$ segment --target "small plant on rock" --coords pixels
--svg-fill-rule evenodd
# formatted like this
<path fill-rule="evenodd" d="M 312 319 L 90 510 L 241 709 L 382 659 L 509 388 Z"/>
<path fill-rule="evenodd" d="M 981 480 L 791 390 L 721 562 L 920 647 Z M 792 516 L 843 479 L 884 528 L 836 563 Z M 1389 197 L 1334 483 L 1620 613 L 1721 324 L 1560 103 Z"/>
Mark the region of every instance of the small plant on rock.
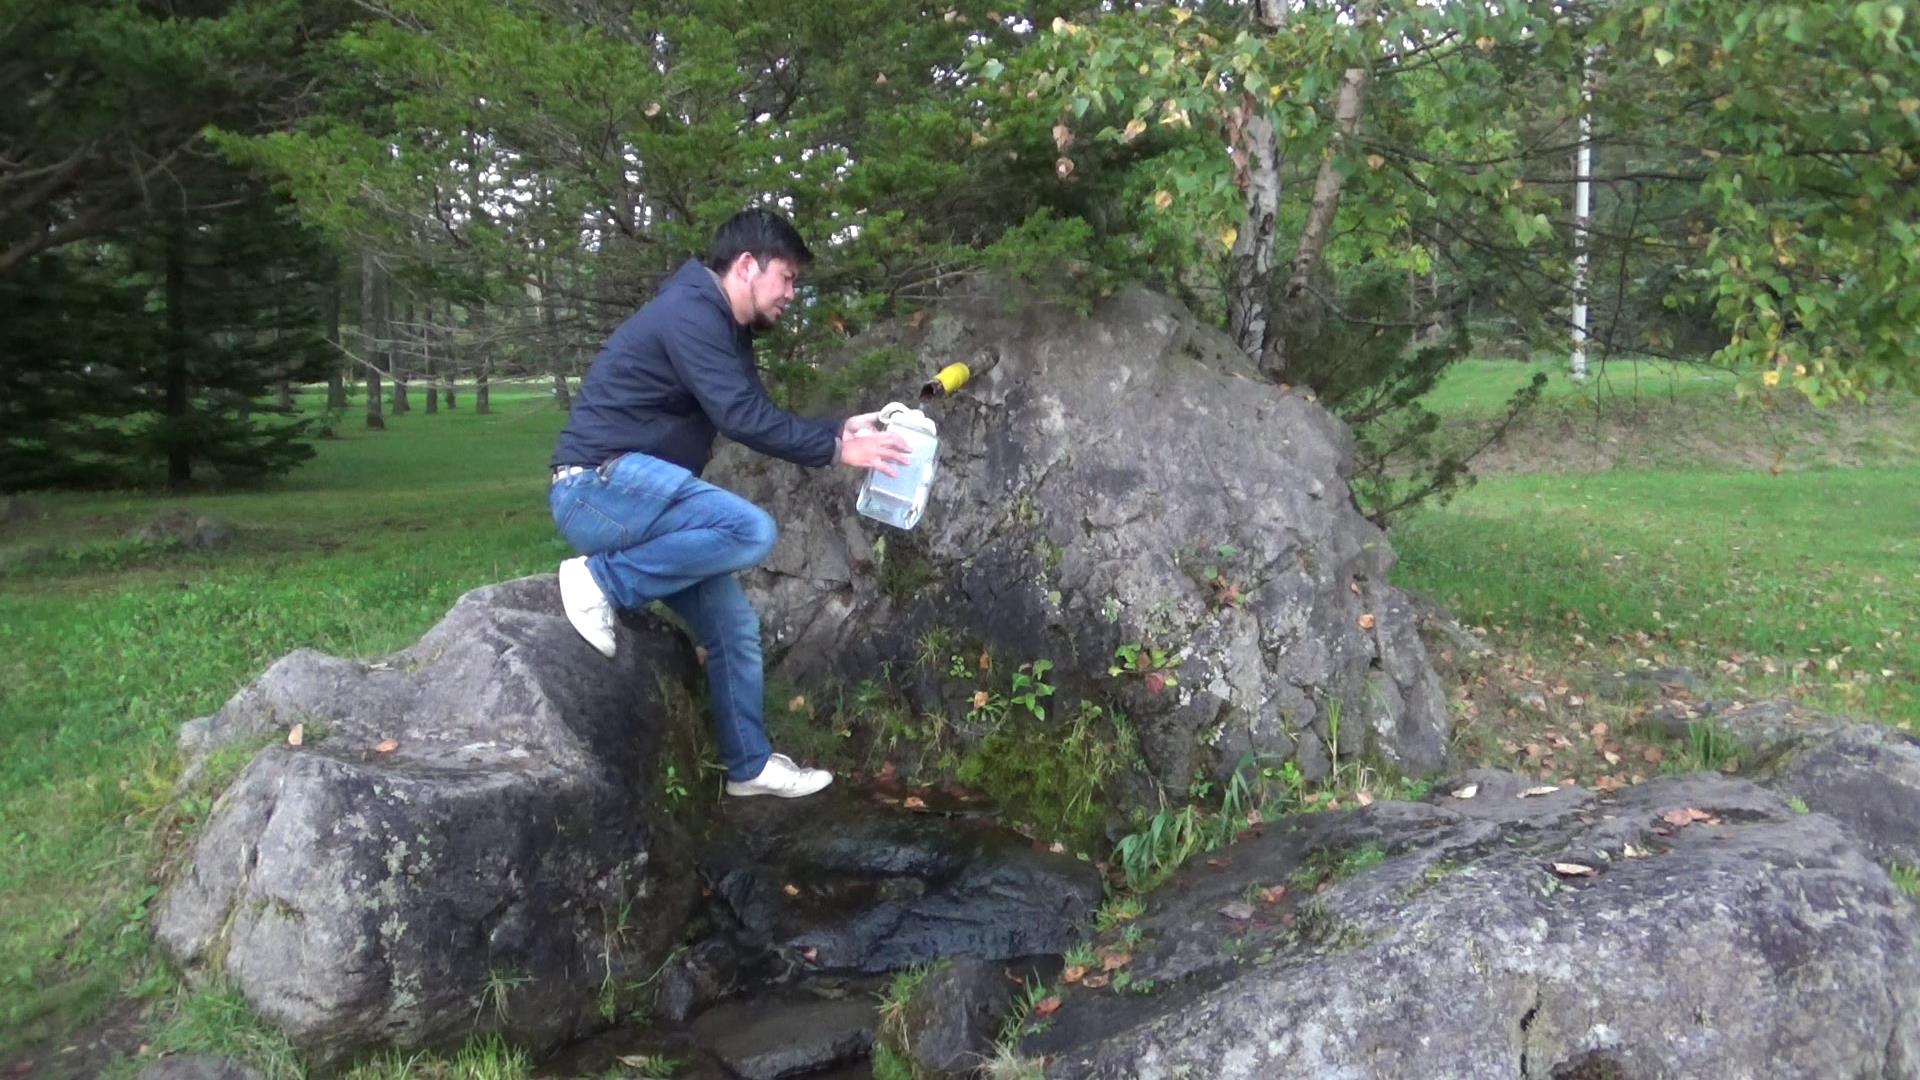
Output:
<path fill-rule="evenodd" d="M 1152 648 L 1135 642 L 1117 646 L 1114 655 L 1114 662 L 1109 669 L 1109 675 L 1116 678 L 1135 677 L 1140 678 L 1148 692 L 1156 695 L 1178 685 L 1177 677 L 1169 667 L 1172 658 L 1164 649 Z"/>

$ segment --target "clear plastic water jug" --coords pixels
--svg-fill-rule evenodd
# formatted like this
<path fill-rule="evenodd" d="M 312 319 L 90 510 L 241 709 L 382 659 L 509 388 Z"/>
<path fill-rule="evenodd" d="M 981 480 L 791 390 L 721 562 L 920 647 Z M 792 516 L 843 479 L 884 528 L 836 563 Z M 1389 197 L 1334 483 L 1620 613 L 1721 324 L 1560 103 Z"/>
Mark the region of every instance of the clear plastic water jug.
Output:
<path fill-rule="evenodd" d="M 911 460 L 906 465 L 896 466 L 898 476 L 889 477 L 877 469 L 870 470 L 859 491 L 856 508 L 861 514 L 903 530 L 912 529 L 924 512 L 937 467 L 938 442 L 936 424 L 921 412 L 894 401 L 881 410 L 878 420 L 882 429 L 903 436 L 908 444 Z"/>

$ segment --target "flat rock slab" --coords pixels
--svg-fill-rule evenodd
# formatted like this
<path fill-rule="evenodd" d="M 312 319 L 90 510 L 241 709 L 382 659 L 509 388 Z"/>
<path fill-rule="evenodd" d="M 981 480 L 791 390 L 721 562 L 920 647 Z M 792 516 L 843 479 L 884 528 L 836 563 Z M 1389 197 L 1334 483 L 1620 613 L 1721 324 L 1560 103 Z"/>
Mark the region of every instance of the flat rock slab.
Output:
<path fill-rule="evenodd" d="M 1427 804 L 1381 803 L 1362 811 L 1290 819 L 1187 869 L 1151 896 L 1128 967 L 1130 990 L 1069 988 L 1048 1029 L 1025 1040 L 1050 1076 L 1134 1078 L 1535 1078 L 1581 1076 L 1672 1078 L 1920 1076 L 1920 916 L 1862 844 L 1831 816 L 1792 810 L 1784 797 L 1747 781 L 1716 776 L 1664 778 L 1598 799 L 1580 791 L 1527 797 L 1525 779 L 1482 773 L 1443 782 Z M 1472 799 L 1454 798 L 1474 782 Z"/>
<path fill-rule="evenodd" d="M 865 1057 L 871 1051 L 876 1024 L 875 1004 L 869 997 L 845 1000 L 781 1002 L 761 999 L 722 1005 L 700 1016 L 692 1025 L 696 1041 L 734 1073 L 749 1080 L 771 1080 L 807 1074 Z"/>
<path fill-rule="evenodd" d="M 190 1054 L 165 1057 L 142 1069 L 136 1080 L 263 1080 L 262 1074 L 243 1063 L 219 1055 Z"/>

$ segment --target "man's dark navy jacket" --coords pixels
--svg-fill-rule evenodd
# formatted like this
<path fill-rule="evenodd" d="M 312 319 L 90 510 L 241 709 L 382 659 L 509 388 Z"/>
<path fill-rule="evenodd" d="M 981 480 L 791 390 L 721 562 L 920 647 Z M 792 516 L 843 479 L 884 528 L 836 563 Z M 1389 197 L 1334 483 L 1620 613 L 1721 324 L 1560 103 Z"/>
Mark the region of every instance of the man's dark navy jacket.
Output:
<path fill-rule="evenodd" d="M 770 399 L 759 376 L 750 331 L 736 322 L 717 278 L 702 264 L 691 260 L 671 277 L 658 295 L 611 334 L 581 385 L 551 461 L 554 466 L 596 466 L 621 454 L 638 451 L 678 464 L 699 475 L 709 460 L 716 432 L 759 452 L 808 466 L 828 466 L 834 457 L 837 425 L 801 418 L 779 409 Z"/>

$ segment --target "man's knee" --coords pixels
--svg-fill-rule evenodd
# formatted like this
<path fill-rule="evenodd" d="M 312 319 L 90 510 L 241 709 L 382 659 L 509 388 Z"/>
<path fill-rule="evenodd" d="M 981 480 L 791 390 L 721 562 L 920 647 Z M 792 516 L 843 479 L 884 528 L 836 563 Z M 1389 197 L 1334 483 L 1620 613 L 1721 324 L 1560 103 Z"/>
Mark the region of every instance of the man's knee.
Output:
<path fill-rule="evenodd" d="M 778 537 L 778 526 L 771 515 L 757 506 L 747 503 L 747 511 L 740 518 L 740 535 L 743 546 L 750 556 L 750 564 L 757 565 L 771 554 Z"/>

